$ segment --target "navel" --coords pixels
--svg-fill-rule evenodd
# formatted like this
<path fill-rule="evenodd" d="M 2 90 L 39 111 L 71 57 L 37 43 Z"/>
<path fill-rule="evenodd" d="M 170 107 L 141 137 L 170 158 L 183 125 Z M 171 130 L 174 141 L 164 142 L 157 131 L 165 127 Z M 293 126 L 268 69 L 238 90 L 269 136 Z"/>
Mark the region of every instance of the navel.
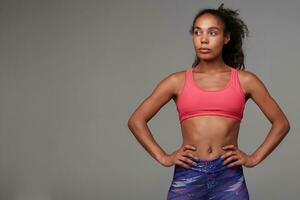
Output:
<path fill-rule="evenodd" d="M 208 153 L 212 153 L 212 147 L 210 147 L 207 149 Z"/>

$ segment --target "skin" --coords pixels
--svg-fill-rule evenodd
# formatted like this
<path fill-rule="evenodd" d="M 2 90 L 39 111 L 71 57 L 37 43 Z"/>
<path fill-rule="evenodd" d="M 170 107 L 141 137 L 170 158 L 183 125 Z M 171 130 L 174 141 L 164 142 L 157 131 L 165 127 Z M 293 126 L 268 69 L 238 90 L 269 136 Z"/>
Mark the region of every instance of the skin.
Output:
<path fill-rule="evenodd" d="M 168 167 L 176 164 L 186 168 L 196 163 L 191 159 L 211 160 L 220 155 L 224 160 L 224 164 L 230 167 L 238 165 L 242 165 L 249 168 L 255 166 L 267 157 L 283 139 L 289 131 L 290 127 L 288 119 L 271 95 L 261 80 L 252 72 L 245 70 L 238 70 L 238 75 L 242 89 L 245 95 L 245 103 L 251 98 L 260 109 L 272 125 L 270 130 L 262 144 L 252 153 L 248 155 L 238 147 L 238 137 L 241 121 L 228 117 L 213 115 L 208 115 L 192 117 L 185 120 L 181 123 L 181 128 L 183 140 L 181 147 L 169 154 L 164 151 L 155 140 L 152 135 L 147 123 L 161 108 L 172 99 L 176 103 L 178 96 L 178 92 L 182 89 L 185 79 L 185 71 L 180 71 L 172 73 L 159 82 L 152 92 L 137 108 L 131 115 L 128 121 L 128 126 L 135 137 L 150 155 L 162 165 Z M 193 69 L 193 77 L 196 84 L 201 89 L 213 91 L 224 88 L 230 77 L 230 67 L 223 62 L 222 55 L 222 49 L 223 45 L 230 41 L 230 34 L 224 35 L 224 26 L 221 20 L 215 16 L 210 14 L 204 14 L 198 18 L 194 25 L 195 27 L 193 37 L 193 42 L 196 54 L 201 59 L 201 63 Z M 204 54 L 196 50 L 200 47 L 205 47 L 211 49 L 210 53 Z"/>

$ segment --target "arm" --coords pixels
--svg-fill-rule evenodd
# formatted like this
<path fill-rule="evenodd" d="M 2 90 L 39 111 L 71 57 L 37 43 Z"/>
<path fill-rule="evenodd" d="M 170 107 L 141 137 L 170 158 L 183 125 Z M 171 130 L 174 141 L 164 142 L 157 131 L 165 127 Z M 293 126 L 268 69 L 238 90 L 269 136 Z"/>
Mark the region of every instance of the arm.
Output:
<path fill-rule="evenodd" d="M 154 89 L 150 95 L 140 104 L 130 117 L 128 121 L 128 126 L 130 130 L 138 141 L 152 157 L 160 163 L 162 158 L 167 154 L 158 144 L 154 139 L 150 130 L 147 124 L 148 121 L 151 120 L 154 115 L 160 110 L 162 106 L 166 104 L 176 93 L 178 85 L 177 80 L 175 74 L 171 74 L 159 82 L 159 83 Z"/>
<path fill-rule="evenodd" d="M 272 126 L 267 136 L 263 142 L 250 156 L 255 160 L 256 165 L 265 159 L 279 144 L 290 130 L 290 126 L 289 122 L 287 118 L 276 102 L 272 97 L 263 83 L 254 73 L 250 72 L 246 72 L 245 76 L 245 84 L 246 92 L 255 103 L 256 103 L 272 125 Z"/>

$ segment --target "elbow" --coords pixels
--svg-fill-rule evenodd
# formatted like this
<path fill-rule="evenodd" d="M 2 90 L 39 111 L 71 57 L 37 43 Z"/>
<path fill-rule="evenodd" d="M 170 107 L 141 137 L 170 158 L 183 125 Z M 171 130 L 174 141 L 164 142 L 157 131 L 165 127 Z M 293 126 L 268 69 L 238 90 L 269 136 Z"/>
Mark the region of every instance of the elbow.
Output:
<path fill-rule="evenodd" d="M 136 122 L 134 120 L 130 119 L 129 119 L 127 123 L 127 126 L 130 131 L 130 133 L 135 134 L 136 126 Z"/>
<path fill-rule="evenodd" d="M 127 122 L 127 125 L 129 129 L 134 125 L 135 121 L 136 118 L 134 114 L 131 114 Z"/>
<path fill-rule="evenodd" d="M 290 124 L 288 120 L 287 119 L 285 123 L 284 124 L 284 126 L 287 134 L 290 130 Z"/>
<path fill-rule="evenodd" d="M 138 117 L 131 116 L 128 120 L 127 125 L 130 130 L 132 130 L 135 126 L 136 128 L 136 125 L 140 123 L 142 120 L 143 122 L 143 120 L 136 118 Z"/>
<path fill-rule="evenodd" d="M 281 121 L 282 131 L 283 132 L 286 134 L 289 132 L 290 128 L 290 124 L 287 118 L 285 118 L 285 119 Z"/>
<path fill-rule="evenodd" d="M 127 126 L 130 130 L 133 126 L 135 122 L 133 118 L 131 117 L 128 119 Z"/>
<path fill-rule="evenodd" d="M 144 132 L 143 129 L 145 127 L 145 123 L 142 119 L 133 117 L 132 117 L 128 120 L 127 124 L 128 128 L 133 135 L 136 136 L 142 132 Z"/>
<path fill-rule="evenodd" d="M 281 134 L 279 135 L 284 135 L 288 134 L 288 133 L 290 129 L 290 124 L 287 118 L 286 117 L 279 119 L 278 119 L 272 124 L 279 128 L 280 129 L 279 133 Z"/>

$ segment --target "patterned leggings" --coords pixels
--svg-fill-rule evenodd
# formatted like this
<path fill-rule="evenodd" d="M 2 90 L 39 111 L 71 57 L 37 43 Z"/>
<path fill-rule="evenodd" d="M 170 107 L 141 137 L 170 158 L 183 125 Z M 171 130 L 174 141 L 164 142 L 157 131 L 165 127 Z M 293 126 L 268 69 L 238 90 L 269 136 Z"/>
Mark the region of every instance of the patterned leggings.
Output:
<path fill-rule="evenodd" d="M 174 170 L 174 174 L 172 182 L 167 195 L 167 200 L 249 200 L 249 195 L 244 176 L 243 171 L 243 167 L 240 165 L 232 167 L 227 167 L 229 166 L 223 164 L 223 159 L 219 156 L 212 160 L 195 160 L 192 158 L 197 164 L 197 166 L 191 165 L 191 169 L 187 169 L 178 165 L 175 165 Z"/>

